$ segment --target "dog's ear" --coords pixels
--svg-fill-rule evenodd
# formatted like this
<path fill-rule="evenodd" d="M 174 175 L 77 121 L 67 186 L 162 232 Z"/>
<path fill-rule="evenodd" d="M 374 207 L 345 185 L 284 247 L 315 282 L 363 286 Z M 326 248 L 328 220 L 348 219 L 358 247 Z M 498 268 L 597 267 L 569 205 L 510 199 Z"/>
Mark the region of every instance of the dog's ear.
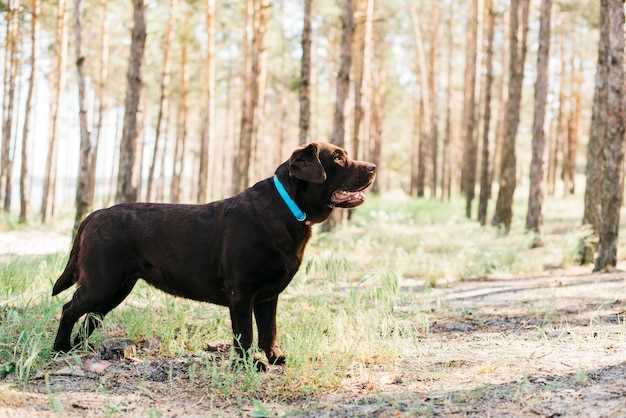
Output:
<path fill-rule="evenodd" d="M 294 151 L 289 160 L 289 175 L 308 182 L 320 184 L 326 180 L 326 173 L 319 158 L 319 150 L 315 142 Z"/>

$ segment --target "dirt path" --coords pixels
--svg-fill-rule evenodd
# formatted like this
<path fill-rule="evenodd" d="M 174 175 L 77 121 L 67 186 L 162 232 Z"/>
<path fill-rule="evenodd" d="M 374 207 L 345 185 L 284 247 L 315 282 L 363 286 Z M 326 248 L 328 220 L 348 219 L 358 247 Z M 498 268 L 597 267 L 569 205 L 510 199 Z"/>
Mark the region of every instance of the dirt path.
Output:
<path fill-rule="evenodd" d="M 368 364 L 357 373 L 347 375 L 339 391 L 285 402 L 267 401 L 262 405 L 273 414 L 316 417 L 437 415 L 442 416 L 581 416 L 626 416 L 626 273 L 591 275 L 586 267 L 534 277 L 466 281 L 427 291 L 403 282 L 402 291 L 415 296 L 396 307 L 400 330 L 416 327 L 415 318 L 427 313 L 427 327 L 393 364 Z M 189 375 L 191 365 L 207 358 L 189 357 L 174 359 L 151 359 L 136 363 L 125 361 L 113 362 L 103 374 L 68 370 L 68 363 L 59 363 L 51 374 L 34 380 L 25 391 L 7 384 L 0 386 L 0 416 L 98 416 L 105 414 L 124 416 L 250 416 L 256 410 L 250 399 L 224 401 L 224 397 L 214 396 Z M 283 372 L 275 368 L 263 379 L 271 379 Z"/>
<path fill-rule="evenodd" d="M 14 255 L 42 255 L 68 251 L 70 243 L 70 238 L 67 233 L 47 230 L 29 229 L 19 229 L 0 233 L 0 257 L 3 258 Z"/>
<path fill-rule="evenodd" d="M 590 275 L 588 268 L 579 268 L 538 277 L 460 282 L 443 289 L 435 289 L 423 298 L 433 313 L 429 331 L 405 358 L 401 359 L 394 370 L 372 372 L 370 381 L 351 382 L 353 390 L 332 396 L 311 405 L 305 416 L 337 416 L 392 415 L 396 413 L 455 416 L 581 416 L 626 416 L 626 273 Z"/>

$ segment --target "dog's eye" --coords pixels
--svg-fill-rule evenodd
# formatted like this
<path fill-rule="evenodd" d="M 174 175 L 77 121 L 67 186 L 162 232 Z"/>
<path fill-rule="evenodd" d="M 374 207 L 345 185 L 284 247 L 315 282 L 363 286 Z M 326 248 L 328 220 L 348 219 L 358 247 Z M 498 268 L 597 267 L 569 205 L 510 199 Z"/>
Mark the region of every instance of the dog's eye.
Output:
<path fill-rule="evenodd" d="M 344 167 L 345 161 L 342 155 L 338 154 L 335 154 L 333 158 L 334 162 Z"/>

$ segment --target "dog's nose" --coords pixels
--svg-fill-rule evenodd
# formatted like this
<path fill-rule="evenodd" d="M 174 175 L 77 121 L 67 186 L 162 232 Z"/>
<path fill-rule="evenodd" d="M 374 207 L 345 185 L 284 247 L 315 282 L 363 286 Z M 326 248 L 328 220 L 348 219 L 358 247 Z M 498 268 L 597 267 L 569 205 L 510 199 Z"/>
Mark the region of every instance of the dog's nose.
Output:
<path fill-rule="evenodd" d="M 370 175 L 373 175 L 376 171 L 376 165 L 374 164 L 368 164 L 367 166 L 367 170 Z"/>

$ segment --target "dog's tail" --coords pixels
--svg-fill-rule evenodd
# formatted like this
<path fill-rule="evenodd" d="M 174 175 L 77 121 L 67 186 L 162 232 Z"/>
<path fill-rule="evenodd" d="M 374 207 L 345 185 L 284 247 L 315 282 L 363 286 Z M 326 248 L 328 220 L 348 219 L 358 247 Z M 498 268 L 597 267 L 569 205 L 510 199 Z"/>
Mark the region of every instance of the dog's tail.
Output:
<path fill-rule="evenodd" d="M 90 216 L 89 216 L 83 220 L 79 226 L 74 238 L 68 261 L 64 270 L 53 286 L 52 297 L 67 289 L 76 283 L 77 279 L 77 261 L 80 243 L 82 232 Z"/>

